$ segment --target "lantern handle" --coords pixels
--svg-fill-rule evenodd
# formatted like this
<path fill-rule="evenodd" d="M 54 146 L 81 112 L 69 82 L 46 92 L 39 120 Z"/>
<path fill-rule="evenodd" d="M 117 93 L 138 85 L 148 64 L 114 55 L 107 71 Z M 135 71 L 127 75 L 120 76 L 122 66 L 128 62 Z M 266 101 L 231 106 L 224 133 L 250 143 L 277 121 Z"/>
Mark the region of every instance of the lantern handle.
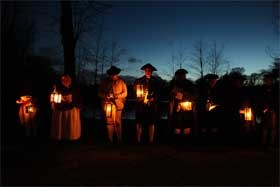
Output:
<path fill-rule="evenodd" d="M 53 88 L 53 92 L 56 92 L 56 85 L 54 85 Z"/>

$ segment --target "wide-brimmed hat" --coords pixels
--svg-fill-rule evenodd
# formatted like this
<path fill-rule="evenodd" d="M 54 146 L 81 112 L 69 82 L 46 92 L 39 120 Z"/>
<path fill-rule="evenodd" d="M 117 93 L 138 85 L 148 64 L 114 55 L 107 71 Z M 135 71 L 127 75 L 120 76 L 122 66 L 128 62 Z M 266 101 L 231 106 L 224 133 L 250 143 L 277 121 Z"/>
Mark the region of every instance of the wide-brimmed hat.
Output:
<path fill-rule="evenodd" d="M 148 63 L 141 67 L 141 70 L 150 69 L 152 70 L 150 71 L 157 71 L 157 69 L 149 63 Z"/>
<path fill-rule="evenodd" d="M 185 69 L 178 69 L 175 73 L 175 75 L 183 74 L 187 74 L 189 72 Z"/>
<path fill-rule="evenodd" d="M 204 77 L 204 79 L 209 80 L 217 79 L 220 77 L 218 75 L 209 73 L 210 74 L 206 74 Z"/>
<path fill-rule="evenodd" d="M 121 69 L 116 67 L 117 66 L 112 66 L 107 70 L 107 74 L 110 75 L 115 75 L 120 73 Z"/>

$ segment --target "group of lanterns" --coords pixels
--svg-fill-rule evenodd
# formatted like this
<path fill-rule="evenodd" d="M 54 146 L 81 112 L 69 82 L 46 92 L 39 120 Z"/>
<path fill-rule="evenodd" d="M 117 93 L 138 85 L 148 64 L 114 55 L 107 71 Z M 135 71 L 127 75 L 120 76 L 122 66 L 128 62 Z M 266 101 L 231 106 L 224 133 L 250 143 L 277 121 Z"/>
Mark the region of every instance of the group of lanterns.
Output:
<path fill-rule="evenodd" d="M 32 103 L 32 96 L 28 95 L 24 95 L 26 96 L 21 96 L 19 100 L 16 101 L 17 104 L 21 104 L 24 105 L 24 114 L 26 114 L 34 112 L 34 107 Z M 143 98 L 144 96 L 144 104 L 147 95 L 147 91 L 144 87 L 144 85 L 142 85 L 138 84 L 137 86 L 136 84 L 136 94 L 137 98 Z M 248 107 L 245 107 L 239 111 L 240 115 L 244 115 L 244 120 L 247 121 L 252 121 L 252 108 Z M 56 87 L 54 87 L 54 89 L 50 96 L 50 102 L 53 103 L 61 103 L 62 99 L 62 94 L 58 93 L 56 89 Z M 112 114 L 114 110 L 114 105 L 112 102 L 106 101 L 105 104 L 104 108 L 106 115 L 106 117 L 112 117 Z M 182 111 L 192 111 L 193 107 L 193 103 L 189 101 L 184 101 L 179 103 L 179 106 Z M 207 102 L 206 107 L 207 111 L 211 111 L 213 109 L 217 106 L 212 103 L 208 101 Z"/>
<path fill-rule="evenodd" d="M 144 98 L 144 103 L 147 104 L 148 100 L 147 98 L 148 92 L 146 88 L 145 89 L 144 85 L 139 84 L 137 85 L 136 86 L 136 97 L 139 99 Z M 193 109 L 193 103 L 189 101 L 184 101 L 179 103 L 179 107 L 180 111 L 192 111 Z"/>
<path fill-rule="evenodd" d="M 19 116 L 21 123 L 25 123 L 29 121 L 30 119 L 28 118 L 33 118 L 36 112 L 36 107 L 33 102 L 32 100 L 32 96 L 30 95 L 24 95 L 20 97 L 21 98 L 15 101 L 17 102 L 15 103 L 20 104 L 19 115 Z M 62 94 L 61 94 L 56 91 L 56 87 L 54 85 L 54 89 L 50 96 L 50 102 L 53 103 L 61 103 L 62 99 Z"/>

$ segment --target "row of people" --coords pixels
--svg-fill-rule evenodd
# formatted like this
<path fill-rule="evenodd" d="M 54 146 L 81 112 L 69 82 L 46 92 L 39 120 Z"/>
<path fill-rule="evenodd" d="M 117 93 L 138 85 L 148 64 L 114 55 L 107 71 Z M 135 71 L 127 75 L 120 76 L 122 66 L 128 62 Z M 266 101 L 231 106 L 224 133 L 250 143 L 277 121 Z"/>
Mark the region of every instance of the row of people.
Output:
<path fill-rule="evenodd" d="M 231 135 L 234 136 L 242 134 L 245 121 L 240 118 L 240 109 L 247 107 L 254 107 L 250 115 L 254 115 L 251 123 L 253 123 L 257 117 L 261 117 L 262 122 L 261 124 L 263 143 L 267 142 L 270 138 L 271 142 L 276 142 L 277 130 L 277 109 L 278 105 L 277 98 L 274 94 L 272 78 L 270 74 L 264 75 L 264 85 L 262 88 L 260 96 L 252 99 L 251 95 L 244 92 L 243 82 L 245 77 L 239 74 L 234 73 L 229 76 L 225 76 L 220 79 L 216 74 L 208 74 L 196 84 L 186 78 L 188 71 L 184 69 L 180 69 L 175 72 L 174 78 L 170 81 L 168 90 L 169 94 L 168 124 L 172 135 L 176 137 L 193 135 L 196 132 L 204 134 L 211 133 Z M 158 109 L 158 103 L 161 87 L 153 73 L 158 70 L 151 64 L 146 64 L 140 68 L 144 71 L 145 75 L 135 80 L 133 87 L 137 100 L 135 107 L 136 138 L 140 144 L 143 136 L 143 129 L 147 129 L 150 144 L 154 142 L 155 130 L 155 125 L 159 118 Z M 79 139 L 81 135 L 80 106 L 80 98 L 78 90 L 72 84 L 71 76 L 66 75 L 61 76 L 61 85 L 58 85 L 56 89 L 62 95 L 60 103 L 54 102 L 54 97 L 52 104 L 52 115 L 51 138 L 59 140 L 64 139 L 75 140 Z M 106 121 L 109 142 L 113 143 L 114 132 L 117 136 L 118 143 L 122 142 L 122 111 L 125 105 L 127 94 L 127 84 L 118 76 L 121 70 L 117 67 L 113 66 L 107 70 L 108 76 L 99 83 L 98 95 L 101 100 L 103 114 Z M 251 127 L 255 125 L 248 125 Z"/>

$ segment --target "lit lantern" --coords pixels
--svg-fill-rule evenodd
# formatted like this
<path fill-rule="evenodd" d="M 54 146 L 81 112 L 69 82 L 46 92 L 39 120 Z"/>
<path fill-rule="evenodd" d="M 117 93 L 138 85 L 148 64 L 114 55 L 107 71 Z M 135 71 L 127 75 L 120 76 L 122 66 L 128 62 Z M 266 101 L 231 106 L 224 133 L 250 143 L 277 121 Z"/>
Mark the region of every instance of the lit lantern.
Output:
<path fill-rule="evenodd" d="M 56 87 L 54 87 L 54 89 L 50 96 L 50 102 L 55 103 L 61 103 L 62 97 L 62 95 L 56 91 Z"/>
<path fill-rule="evenodd" d="M 146 91 L 144 97 L 144 102 L 143 100 L 144 104 L 149 104 L 148 93 L 148 91 Z"/>
<path fill-rule="evenodd" d="M 242 108 L 239 112 L 240 114 L 244 114 L 244 117 L 245 121 L 252 121 L 252 108 L 249 107 L 245 107 L 242 111 Z"/>
<path fill-rule="evenodd" d="M 185 102 L 180 102 L 180 104 L 179 104 L 181 109 L 183 110 L 181 111 L 191 111 L 192 109 L 192 102 L 188 101 L 183 101 Z"/>
<path fill-rule="evenodd" d="M 30 126 L 33 122 L 35 118 L 36 112 L 36 108 L 32 101 L 32 96 L 28 95 L 24 95 L 26 96 L 21 96 L 19 100 L 16 100 L 16 103 L 19 104 L 20 104 L 19 113 L 18 113 L 19 115 L 20 123 L 25 126 Z"/>
<path fill-rule="evenodd" d="M 105 102 L 104 110 L 107 118 L 111 118 L 113 115 L 113 107 L 114 107 L 113 103 L 109 102 Z"/>
<path fill-rule="evenodd" d="M 35 112 L 35 107 L 32 103 L 32 96 L 26 95 L 25 96 L 21 96 L 19 100 L 16 101 L 16 103 L 21 105 L 23 112 L 23 114 L 26 114 Z"/>
<path fill-rule="evenodd" d="M 106 121 L 107 124 L 115 124 L 116 120 L 116 107 L 113 102 L 107 101 L 104 104 L 104 108 L 103 108 L 105 113 Z"/>
<path fill-rule="evenodd" d="M 144 86 L 139 84 L 137 85 L 136 86 L 136 94 L 137 98 L 143 98 L 144 96 Z"/>

